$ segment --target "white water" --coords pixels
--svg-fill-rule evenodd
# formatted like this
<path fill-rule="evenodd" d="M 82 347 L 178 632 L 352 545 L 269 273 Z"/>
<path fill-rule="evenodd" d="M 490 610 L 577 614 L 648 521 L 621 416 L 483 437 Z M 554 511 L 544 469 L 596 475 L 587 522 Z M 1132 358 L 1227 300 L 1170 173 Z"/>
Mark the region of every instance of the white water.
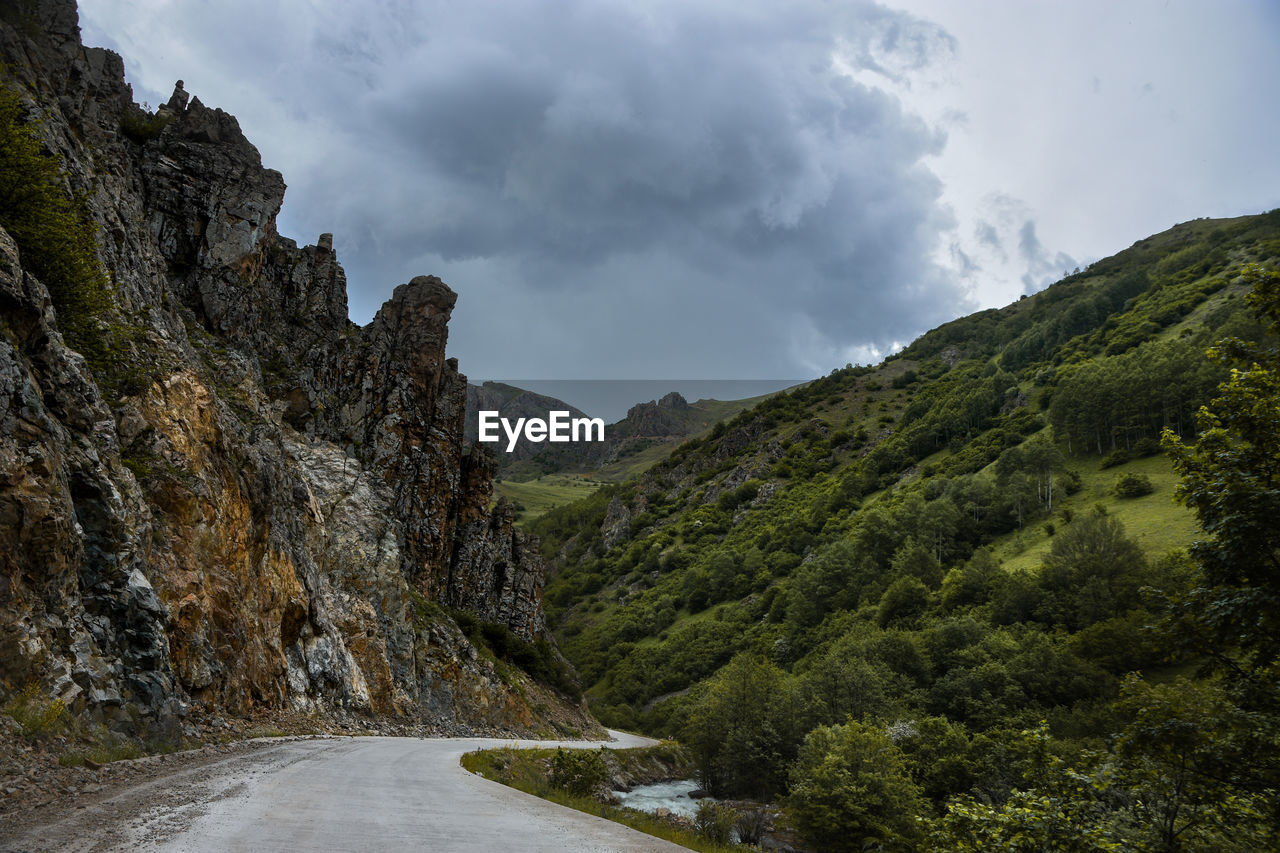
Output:
<path fill-rule="evenodd" d="M 698 789 L 698 785 L 693 779 L 637 786 L 630 792 L 615 791 L 615 794 L 625 806 L 654 814 L 659 808 L 665 808 L 676 814 L 686 817 L 693 817 L 697 810 L 699 801 L 687 796 L 689 792 Z"/>

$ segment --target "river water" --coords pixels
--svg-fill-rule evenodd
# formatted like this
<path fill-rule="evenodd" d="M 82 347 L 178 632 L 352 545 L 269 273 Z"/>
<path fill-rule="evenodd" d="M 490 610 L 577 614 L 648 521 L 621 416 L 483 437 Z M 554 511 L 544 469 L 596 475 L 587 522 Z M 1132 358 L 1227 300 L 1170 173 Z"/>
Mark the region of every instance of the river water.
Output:
<path fill-rule="evenodd" d="M 693 817 L 697 810 L 699 801 L 689 797 L 688 793 L 698 788 L 698 784 L 691 779 L 637 786 L 630 792 L 615 791 L 615 794 L 625 806 L 654 814 L 659 808 L 665 808 L 676 814 L 686 817 Z"/>

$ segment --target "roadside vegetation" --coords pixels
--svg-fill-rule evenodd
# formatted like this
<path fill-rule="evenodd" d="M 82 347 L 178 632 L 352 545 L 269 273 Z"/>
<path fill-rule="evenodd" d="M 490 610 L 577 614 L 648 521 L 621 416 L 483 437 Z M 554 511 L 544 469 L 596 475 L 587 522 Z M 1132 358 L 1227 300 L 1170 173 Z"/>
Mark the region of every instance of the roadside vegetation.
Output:
<path fill-rule="evenodd" d="M 467 753 L 460 763 L 469 771 L 541 798 L 590 814 L 620 823 L 647 834 L 705 853 L 724 853 L 742 848 L 729 844 L 727 827 L 732 828 L 732 817 L 727 810 L 707 809 L 708 818 L 700 823 L 668 819 L 608 802 L 608 787 L 612 772 L 651 772 L 655 765 L 666 769 L 667 775 L 678 778 L 693 772 L 687 754 L 674 744 L 666 744 L 630 750 L 526 749 L 505 748 Z"/>
<path fill-rule="evenodd" d="M 531 524 L 556 567 L 545 600 L 561 648 L 581 674 L 592 709 L 606 724 L 679 737 L 693 754 L 703 784 L 716 794 L 780 802 L 817 849 L 1271 850 L 1280 813 L 1280 718 L 1275 707 L 1280 561 L 1278 534 L 1280 365 L 1279 211 L 1255 217 L 1187 223 L 1073 274 L 1038 295 L 941 326 L 878 367 L 847 367 L 793 392 L 778 395 L 679 448 L 644 475 L 548 513 Z"/>
<path fill-rule="evenodd" d="M 61 766 L 100 765 L 151 754 L 171 753 L 182 748 L 182 735 L 166 731 L 155 731 L 138 721 L 139 736 L 132 737 L 108 730 L 106 726 L 92 722 L 71 713 L 60 699 L 51 699 L 39 690 L 38 685 L 32 684 L 12 697 L 3 707 L 2 711 L 16 723 L 18 734 L 28 743 L 44 747 L 56 752 Z"/>

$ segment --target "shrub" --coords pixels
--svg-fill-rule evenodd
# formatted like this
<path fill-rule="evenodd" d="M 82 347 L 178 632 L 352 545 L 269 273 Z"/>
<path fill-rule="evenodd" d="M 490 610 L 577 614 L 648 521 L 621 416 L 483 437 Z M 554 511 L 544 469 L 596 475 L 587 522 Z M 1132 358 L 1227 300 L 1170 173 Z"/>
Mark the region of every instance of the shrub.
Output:
<path fill-rule="evenodd" d="M 70 195 L 66 190 L 59 157 L 46 153 L 37 132 L 38 124 L 27 121 L 17 93 L 0 86 L 0 225 L 13 237 L 18 246 L 24 268 L 38 278 L 48 289 L 58 314 L 58 324 L 71 345 L 93 362 L 93 356 L 105 357 L 95 336 L 94 321 L 108 307 L 106 278 L 96 254 L 96 234 L 83 197 Z"/>
<path fill-rule="evenodd" d="M 32 740 L 36 740 L 62 733 L 67 729 L 69 718 L 65 706 L 61 699 L 50 699 L 42 694 L 37 684 L 32 683 L 6 704 L 4 710 L 19 726 L 24 737 Z"/>
<path fill-rule="evenodd" d="M 151 381 L 150 371 L 157 369 L 156 360 L 136 356 L 136 351 L 149 345 L 140 326 L 120 322 L 111 305 L 112 285 L 97 256 L 96 230 L 84 194 L 69 193 L 59 157 L 46 153 L 38 133 L 39 123 L 28 120 L 17 93 L 0 85 L 0 224 L 16 241 L 23 267 L 47 287 L 57 315 L 57 325 L 69 346 L 84 356 L 100 387 L 109 393 L 123 395 L 140 393 Z"/>
<path fill-rule="evenodd" d="M 738 817 L 732 808 L 710 799 L 702 799 L 699 803 L 694 820 L 699 832 L 708 840 L 717 844 L 728 844 L 731 840 L 733 830 Z"/>
<path fill-rule="evenodd" d="M 561 788 L 573 794 L 586 796 L 594 794 L 609 778 L 608 770 L 602 757 L 601 752 L 597 750 L 558 749 L 552 760 L 550 781 L 556 787 Z"/>
<path fill-rule="evenodd" d="M 1135 498 L 1150 494 L 1154 491 L 1154 486 L 1146 475 L 1135 473 L 1126 473 L 1119 477 L 1114 487 L 1115 494 L 1122 498 Z"/>
<path fill-rule="evenodd" d="M 1122 448 L 1118 448 L 1102 460 L 1101 467 L 1103 469 L 1114 467 L 1131 461 L 1133 457 L 1129 450 Z"/>
<path fill-rule="evenodd" d="M 901 751 L 882 731 L 852 720 L 842 725 L 816 728 L 807 735 L 792 773 L 792 787 L 788 802 L 795 824 L 807 841 L 819 849 L 831 851 L 853 851 L 910 845 L 919 835 L 915 816 L 924 812 L 925 804 L 919 788 L 911 779 Z"/>

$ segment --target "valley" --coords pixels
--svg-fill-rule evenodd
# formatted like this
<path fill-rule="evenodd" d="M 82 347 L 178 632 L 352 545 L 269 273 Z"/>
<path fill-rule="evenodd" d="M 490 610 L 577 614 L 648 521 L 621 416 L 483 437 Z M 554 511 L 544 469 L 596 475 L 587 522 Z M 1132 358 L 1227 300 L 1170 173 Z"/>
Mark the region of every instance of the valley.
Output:
<path fill-rule="evenodd" d="M 906 344 L 819 338 L 895 308 L 928 313 L 930 265 L 865 263 L 875 227 L 848 253 L 843 221 L 824 224 L 841 248 L 827 260 L 870 298 L 810 304 L 778 321 L 796 359 L 873 352 L 875 363 L 835 365 L 813 381 L 728 380 L 771 392 L 725 401 L 663 389 L 610 424 L 563 401 L 504 382 L 470 383 L 449 339 L 457 327 L 528 357 L 522 334 L 576 346 L 623 327 L 623 307 L 594 326 L 569 315 L 561 332 L 502 318 L 488 277 L 456 290 L 435 274 L 350 289 L 335 246 L 384 247 L 361 228 L 347 245 L 326 231 L 305 245 L 280 233 L 286 186 L 231 114 L 205 104 L 178 80 L 161 106 L 138 105 L 121 54 L 84 44 L 73 0 L 28 0 L 0 7 L 0 750 L 0 849 L 244 849 L 651 850 L 680 848 L 595 816 L 608 815 L 708 851 L 769 838 L 803 851 L 1250 851 L 1280 848 L 1280 211 L 1188 220 L 1044 283 L 1028 272 L 1021 298 L 945 322 Z M 809 263 L 799 244 L 757 268 L 752 259 L 812 224 L 786 193 L 747 213 L 715 209 L 727 242 L 685 270 L 716 296 L 679 309 L 737 313 L 715 356 L 767 339 L 757 323 L 811 297 L 778 262 Z M 388 230 L 385 252 L 458 272 L 552 269 L 536 261 L 487 266 L 486 240 L 546 248 L 500 216 L 498 232 L 425 255 L 418 234 Z M 607 281 L 657 287 L 659 275 L 581 244 L 579 230 L 552 228 L 561 251 Z M 639 817 L 616 802 L 615 786 L 668 781 L 681 778 L 681 813 Z M 704 351 L 718 331 L 665 309 L 647 320 L 645 356 L 676 364 L 668 339 L 688 327 Z M 591 300 L 549 274 L 523 305 L 535 317 L 551 294 L 567 311 Z M 528 151 L 485 177 L 507 205 L 534 191 L 511 177 Z M 738 301 L 727 255 L 742 255 L 767 288 Z M 468 125 L 467 157 L 525 136 Z M 1026 218 L 1018 248 L 1042 270 L 1070 256 L 1048 256 Z M 660 204 L 664 250 L 679 243 L 664 223 L 693 199 L 684 189 Z M 452 222 L 468 205 L 434 196 L 423 221 Z M 602 754 L 605 743 L 650 746 L 648 755 Z M 352 321 L 354 300 L 379 295 L 364 323 Z M 708 184 L 709 199 L 731 188 L 730 169 Z M 577 114 L 542 104 L 530 116 Z M 867 94 L 845 78 L 832 92 Z"/>

